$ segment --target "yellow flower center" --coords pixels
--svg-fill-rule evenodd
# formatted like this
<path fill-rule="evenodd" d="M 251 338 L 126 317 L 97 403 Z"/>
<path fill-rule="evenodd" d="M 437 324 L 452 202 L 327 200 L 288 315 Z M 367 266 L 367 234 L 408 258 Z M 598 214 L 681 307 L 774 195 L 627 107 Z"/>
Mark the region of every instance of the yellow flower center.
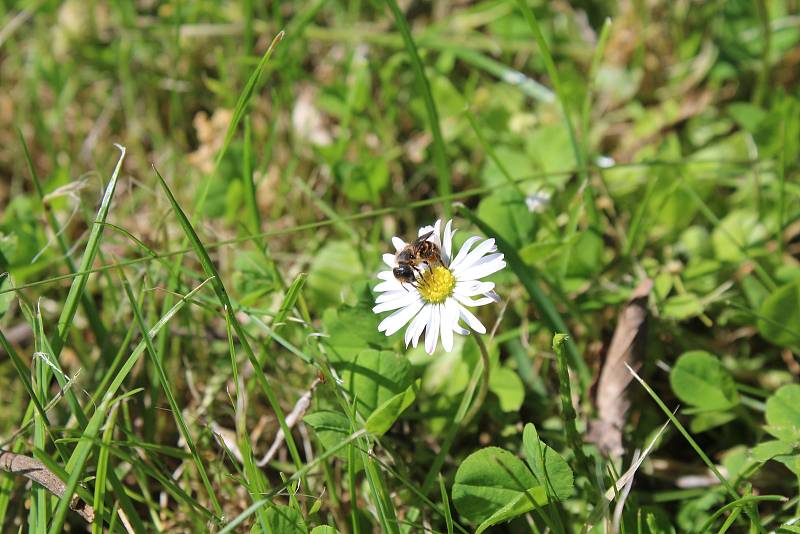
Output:
<path fill-rule="evenodd" d="M 456 279 L 449 269 L 441 265 L 437 265 L 424 271 L 419 281 L 418 289 L 421 296 L 426 302 L 437 304 L 444 302 L 451 295 L 456 284 Z"/>

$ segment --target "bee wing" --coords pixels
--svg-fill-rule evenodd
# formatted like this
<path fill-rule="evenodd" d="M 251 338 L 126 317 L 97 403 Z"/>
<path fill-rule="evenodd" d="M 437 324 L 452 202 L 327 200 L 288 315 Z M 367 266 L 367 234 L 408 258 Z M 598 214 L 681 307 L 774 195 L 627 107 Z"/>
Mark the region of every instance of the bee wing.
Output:
<path fill-rule="evenodd" d="M 419 244 L 428 240 L 428 239 L 434 232 L 432 229 L 431 231 L 418 237 L 414 244 Z"/>

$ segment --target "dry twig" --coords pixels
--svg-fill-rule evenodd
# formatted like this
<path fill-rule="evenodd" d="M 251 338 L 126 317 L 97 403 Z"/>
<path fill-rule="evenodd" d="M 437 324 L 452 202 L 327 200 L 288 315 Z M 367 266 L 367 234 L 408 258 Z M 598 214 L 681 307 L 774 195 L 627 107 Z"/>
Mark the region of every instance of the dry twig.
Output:
<path fill-rule="evenodd" d="M 23 476 L 40 485 L 48 491 L 61 499 L 65 498 L 66 487 L 63 481 L 38 460 L 24 455 L 5 450 L 0 450 L 0 470 L 13 474 Z M 94 512 L 93 507 L 79 499 L 77 495 L 73 495 L 70 499 L 70 508 L 91 524 L 94 520 Z"/>

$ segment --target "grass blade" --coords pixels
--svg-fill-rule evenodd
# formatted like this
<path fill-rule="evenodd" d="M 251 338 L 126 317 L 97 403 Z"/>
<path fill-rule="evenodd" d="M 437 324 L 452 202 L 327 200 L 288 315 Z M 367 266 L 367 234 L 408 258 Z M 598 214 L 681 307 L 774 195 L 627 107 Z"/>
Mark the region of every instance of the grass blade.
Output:
<path fill-rule="evenodd" d="M 83 470 L 94 445 L 94 441 L 105 418 L 111 400 L 146 348 L 145 342 L 141 341 L 133 351 L 125 363 L 120 369 L 106 391 L 104 399 L 90 419 L 83 425 L 84 429 L 81 440 L 75 448 L 67 463 L 66 469 L 70 476 L 67 482 L 65 494 L 71 495 L 83 475 Z M 202 283 L 179 300 L 148 332 L 149 337 L 154 336 L 181 310 L 191 297 L 205 285 L 207 281 Z M 61 532 L 69 504 L 69 499 L 60 499 L 48 532 L 54 534 Z M 118 496 L 123 497 L 121 488 L 114 488 Z M 110 470 L 109 475 L 114 472 Z"/>
<path fill-rule="evenodd" d="M 97 519 L 103 518 L 105 493 L 107 481 L 107 477 L 109 462 L 109 457 L 110 443 L 113 436 L 116 421 L 117 411 L 116 407 L 112 407 L 111 411 L 102 436 L 102 442 L 98 458 L 97 469 L 95 477 L 95 487 L 93 505 Z M 96 520 L 92 525 L 92 534 L 102 534 L 102 520 Z"/>
<path fill-rule="evenodd" d="M 459 210 L 487 236 L 491 236 L 495 239 L 498 249 L 504 254 L 510 268 L 517 276 L 527 291 L 533 302 L 541 314 L 543 321 L 553 333 L 564 333 L 568 332 L 566 324 L 546 294 L 542 291 L 531 273 L 531 267 L 525 264 L 519 256 L 515 248 L 498 235 L 491 227 L 466 208 Z M 577 371 L 583 391 L 586 391 L 591 381 L 589 370 L 577 348 L 570 338 L 565 343 L 570 365 Z"/>
<path fill-rule="evenodd" d="M 284 414 L 271 387 L 268 382 L 248 340 L 246 333 L 235 315 L 232 304 L 215 266 L 184 212 L 180 207 L 165 180 L 154 166 L 155 172 L 166 195 L 204 270 L 211 280 L 213 288 L 231 324 L 247 354 L 248 358 L 256 371 L 254 375 L 264 391 L 267 398 L 284 433 L 286 443 L 295 464 L 299 470 L 302 466 L 302 461 L 290 430 L 286 423 Z"/>
<path fill-rule="evenodd" d="M 45 203 L 44 189 L 32 161 L 27 144 L 21 130 L 17 130 L 25 159 L 34 184 L 34 188 L 41 204 L 46 218 L 64 259 L 66 265 L 70 273 L 75 273 L 78 269 L 71 257 L 69 247 L 64 236 L 63 230 L 53 212 Z M 80 299 L 90 325 L 100 346 L 103 346 L 107 337 L 107 332 L 99 316 L 93 301 L 86 295 L 82 293 Z"/>
<path fill-rule="evenodd" d="M 419 90 L 423 97 L 433 139 L 434 162 L 437 170 L 437 182 L 439 195 L 444 196 L 450 195 L 452 191 L 450 174 L 445 145 L 439 121 L 438 113 L 427 76 L 405 17 L 395 0 L 386 0 L 386 3 L 392 12 L 406 48 L 417 83 Z M 443 204 L 446 219 L 450 217 L 451 209 L 448 203 Z"/>
<path fill-rule="evenodd" d="M 273 39 L 267 50 L 261 58 L 256 68 L 252 73 L 238 99 L 234 109 L 230 124 L 228 126 L 223 143 L 215 159 L 213 171 L 205 180 L 199 196 L 195 204 L 195 213 L 201 214 L 206 200 L 212 179 L 216 174 L 222 160 L 227 152 L 234 135 L 260 80 L 262 74 L 272 54 L 275 47 L 284 37 L 284 32 L 280 31 Z"/>
<path fill-rule="evenodd" d="M 120 145 L 115 145 L 120 151 L 120 155 L 102 200 L 93 226 L 88 239 L 85 250 L 77 271 L 83 273 L 91 268 L 98 252 L 104 226 L 122 167 L 126 154 L 126 148 Z M 68 294 L 60 317 L 58 321 L 57 335 L 54 336 L 50 344 L 53 351 L 53 357 L 57 360 L 64 345 L 76 312 L 78 304 L 84 292 L 88 279 L 89 274 L 80 274 L 73 281 Z"/>
<path fill-rule="evenodd" d="M 158 354 L 149 335 L 136 298 L 129 282 L 123 271 L 119 269 L 120 278 L 127 296 L 137 324 L 141 332 L 146 349 L 157 372 L 158 378 L 161 384 L 177 425 L 190 450 L 193 459 L 213 506 L 217 516 L 222 516 L 223 512 L 199 455 L 193 439 L 182 414 L 182 410 L 178 405 Z"/>

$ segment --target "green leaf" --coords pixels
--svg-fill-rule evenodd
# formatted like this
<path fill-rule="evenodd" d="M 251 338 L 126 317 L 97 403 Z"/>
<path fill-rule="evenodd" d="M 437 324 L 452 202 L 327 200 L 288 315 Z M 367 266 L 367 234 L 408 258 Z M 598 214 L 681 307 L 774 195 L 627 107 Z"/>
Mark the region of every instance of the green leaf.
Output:
<path fill-rule="evenodd" d="M 387 161 L 382 158 L 374 158 L 362 164 L 355 164 L 344 161 L 340 161 L 334 168 L 339 182 L 346 197 L 353 202 L 363 203 L 368 202 L 377 203 L 380 199 L 380 193 L 389 185 L 389 170 Z"/>
<path fill-rule="evenodd" d="M 752 458 L 760 462 L 765 462 L 779 456 L 792 454 L 795 451 L 793 445 L 784 441 L 778 440 L 770 440 L 759 444 L 752 449 L 751 454 Z"/>
<path fill-rule="evenodd" d="M 498 367 L 492 371 L 490 375 L 489 388 L 498 398 L 501 410 L 505 412 L 517 412 L 522 405 L 525 395 L 524 385 L 517 372 L 506 367 Z"/>
<path fill-rule="evenodd" d="M 772 435 L 782 440 L 794 443 L 800 442 L 800 385 L 794 384 L 790 384 L 780 387 L 766 402 L 766 418 L 767 424 L 765 430 Z"/>
<path fill-rule="evenodd" d="M 555 175 L 548 178 L 549 183 L 560 186 L 564 184 L 570 177 L 565 174 L 557 175 L 556 173 L 565 169 L 574 169 L 577 165 L 575 154 L 570 141 L 569 131 L 564 124 L 559 123 L 536 128 L 527 135 L 526 152 L 537 162 L 540 169 L 547 173 L 551 173 Z"/>
<path fill-rule="evenodd" d="M 781 287 L 772 292 L 763 302 L 759 310 L 758 328 L 762 336 L 774 344 L 779 346 L 800 345 L 800 283 L 795 282 Z"/>
<path fill-rule="evenodd" d="M 573 240 L 564 240 L 566 241 L 555 242 L 551 241 L 547 242 L 536 242 L 530 243 L 522 247 L 519 251 L 520 258 L 526 263 L 532 265 L 536 265 L 540 264 L 551 257 L 556 253 L 560 251 Z"/>
<path fill-rule="evenodd" d="M 596 273 L 602 269 L 604 264 L 602 256 L 604 247 L 602 237 L 595 231 L 587 230 L 571 236 L 572 248 L 570 255 L 567 275 L 571 277 L 588 277 Z"/>
<path fill-rule="evenodd" d="M 310 266 L 306 285 L 312 295 L 321 306 L 334 305 L 339 304 L 351 294 L 353 281 L 363 277 L 363 270 L 360 259 L 356 250 L 351 244 L 341 241 L 333 241 L 326 244 L 314 254 L 314 258 Z"/>
<path fill-rule="evenodd" d="M 347 417 L 342 413 L 330 410 L 321 410 L 306 415 L 302 420 L 312 428 L 315 432 L 325 450 L 331 449 L 349 437 L 350 433 L 350 423 Z M 347 450 L 336 453 L 341 459 L 347 459 Z"/>
<path fill-rule="evenodd" d="M 372 434 L 379 437 L 384 434 L 407 408 L 414 402 L 416 395 L 414 386 L 409 386 L 405 391 L 392 397 L 379 406 L 368 418 L 365 423 L 365 428 Z"/>
<path fill-rule="evenodd" d="M 573 472 L 563 457 L 557 452 L 540 440 L 534 424 L 527 423 L 523 432 L 523 451 L 527 462 L 539 484 L 546 488 L 546 493 L 557 500 L 563 500 L 569 498 L 573 492 Z"/>
<path fill-rule="evenodd" d="M 661 310 L 663 316 L 669 318 L 679 320 L 683 320 L 703 313 L 703 306 L 698 297 L 692 293 L 687 293 L 668 298 L 664 303 Z"/>
<path fill-rule="evenodd" d="M 714 230 L 712 234 L 712 243 L 716 257 L 722 261 L 739 262 L 747 258 L 753 251 L 754 246 L 767 236 L 767 232 L 757 213 L 747 210 L 735 210 L 726 216 Z"/>
<path fill-rule="evenodd" d="M 681 355 L 670 373 L 670 384 L 677 397 L 684 402 L 707 411 L 727 410 L 737 405 L 739 401 L 738 395 L 733 378 L 715 356 L 703 351 L 690 351 Z"/>
<path fill-rule="evenodd" d="M 383 348 L 386 343 L 386 336 L 378 331 L 379 317 L 366 307 L 359 306 L 355 307 L 342 307 L 338 309 L 327 309 L 323 315 L 323 323 L 328 336 L 325 340 L 327 345 L 332 348 L 331 361 L 352 360 L 361 350 L 369 348 Z"/>
<path fill-rule="evenodd" d="M 474 534 L 480 534 L 490 527 L 502 522 L 510 520 L 531 510 L 533 507 L 532 501 L 537 502 L 542 499 L 546 498 L 544 489 L 540 487 L 528 489 L 528 492 L 521 493 L 510 502 L 481 523 L 476 530 Z"/>
<path fill-rule="evenodd" d="M 509 452 L 496 447 L 487 447 L 474 452 L 463 461 L 456 472 L 452 493 L 453 502 L 460 515 L 472 524 L 482 524 L 512 503 L 521 503 L 515 510 L 517 515 L 548 503 L 543 488 L 521 460 Z M 503 519 L 509 519 L 514 516 L 507 516 Z"/>
<path fill-rule="evenodd" d="M 694 433 L 700 433 L 725 424 L 735 419 L 737 415 L 733 412 L 703 412 L 694 417 L 690 423 L 690 430 Z"/>
<path fill-rule="evenodd" d="M 297 511 L 287 506 L 281 505 L 273 505 L 266 511 L 266 515 L 269 527 L 273 533 L 288 534 L 308 534 L 308 529 L 301 514 Z"/>
<path fill-rule="evenodd" d="M 410 364 L 405 357 L 390 351 L 380 351 L 372 349 L 366 349 L 358 353 L 356 357 L 348 361 L 340 361 L 333 364 L 335 368 L 344 382 L 344 387 L 355 400 L 357 409 L 364 417 L 368 417 L 379 407 L 395 396 L 404 392 L 410 384 Z"/>
<path fill-rule="evenodd" d="M 734 102 L 728 108 L 728 113 L 739 126 L 751 133 L 757 132 L 759 124 L 767 117 L 767 112 L 761 108 L 748 102 Z"/>
<path fill-rule="evenodd" d="M 336 528 L 326 525 L 322 525 L 313 528 L 309 534 L 340 534 Z"/>
<path fill-rule="evenodd" d="M 534 215 L 528 211 L 524 201 L 515 190 L 508 188 L 498 189 L 480 202 L 478 209 L 478 216 L 483 220 L 492 221 L 494 230 L 503 238 L 517 248 L 529 242 L 534 228 Z"/>

